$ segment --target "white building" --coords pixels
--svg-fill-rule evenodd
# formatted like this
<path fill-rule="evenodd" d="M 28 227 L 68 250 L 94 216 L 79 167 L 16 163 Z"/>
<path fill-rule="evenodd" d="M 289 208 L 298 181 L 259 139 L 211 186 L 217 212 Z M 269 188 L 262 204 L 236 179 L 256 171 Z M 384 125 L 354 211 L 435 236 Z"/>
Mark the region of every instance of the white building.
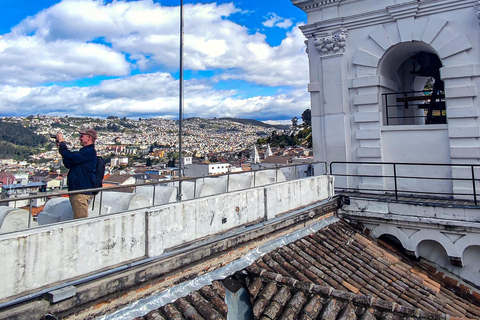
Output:
<path fill-rule="evenodd" d="M 479 2 L 471 0 L 292 0 L 292 3 L 307 13 L 309 23 L 301 28 L 306 38 L 310 72 L 310 82 L 308 87 L 311 97 L 313 139 L 316 161 L 373 162 L 410 162 L 456 164 L 478 164 L 480 160 L 480 131 L 479 127 L 480 101 L 478 94 L 480 90 L 480 51 Z M 455 181 L 438 185 L 438 192 L 471 193 L 471 181 Z M 445 167 L 426 175 L 443 175 L 451 177 L 470 177 L 470 167 Z M 336 180 L 337 184 L 345 183 L 360 187 L 365 186 L 382 188 L 386 182 L 376 178 L 364 178 L 351 182 Z M 353 168 L 351 173 L 369 175 L 386 175 L 385 166 L 373 165 Z M 433 92 L 423 92 L 430 78 L 437 78 Z"/>
<path fill-rule="evenodd" d="M 128 158 L 126 157 L 122 157 L 124 158 L 111 158 L 111 166 L 114 167 L 112 166 L 128 165 Z"/>
<path fill-rule="evenodd" d="M 10 184 L 2 186 L 2 198 L 12 199 L 12 201 L 8 202 L 7 205 L 12 208 L 17 208 L 21 207 L 28 206 L 30 202 L 29 200 L 23 198 L 33 194 L 37 194 L 39 192 L 45 192 L 48 185 L 44 182 L 33 182 L 25 185 L 19 183 L 17 184 Z M 45 204 L 46 200 L 44 197 L 35 200 L 31 204 L 36 207 Z"/>
<path fill-rule="evenodd" d="M 212 175 L 228 173 L 231 166 L 229 163 L 200 163 L 196 164 L 190 164 L 184 167 L 184 173 L 186 177 L 199 177 Z"/>
<path fill-rule="evenodd" d="M 7 165 L 12 165 L 17 163 L 17 161 L 12 159 L 0 159 L 0 164 Z"/>
<path fill-rule="evenodd" d="M 252 164 L 256 164 L 260 163 L 260 159 L 258 151 L 255 144 L 252 147 L 251 153 L 250 156 L 250 163 Z"/>

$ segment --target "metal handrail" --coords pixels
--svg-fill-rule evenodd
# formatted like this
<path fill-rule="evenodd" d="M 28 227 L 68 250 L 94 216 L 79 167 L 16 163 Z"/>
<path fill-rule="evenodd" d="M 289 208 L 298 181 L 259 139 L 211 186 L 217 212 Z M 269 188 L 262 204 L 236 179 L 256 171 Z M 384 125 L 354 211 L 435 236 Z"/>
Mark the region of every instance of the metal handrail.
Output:
<path fill-rule="evenodd" d="M 286 168 L 297 167 L 309 165 L 313 166 L 319 164 L 323 165 L 324 171 L 319 174 L 327 174 L 327 163 L 323 161 L 319 162 L 305 162 L 297 164 L 280 165 L 276 165 L 273 167 L 260 168 L 256 170 L 234 172 L 230 172 L 223 174 L 212 175 L 200 177 L 190 178 L 183 177 L 174 179 L 148 182 L 108 187 L 94 188 L 72 191 L 62 191 L 54 192 L 50 191 L 44 192 L 39 192 L 34 195 L 20 196 L 2 199 L 0 199 L 0 205 L 11 202 L 22 201 L 29 201 L 29 208 L 28 212 L 29 216 L 28 223 L 28 229 L 30 227 L 32 216 L 32 200 L 45 197 L 49 198 L 67 196 L 77 194 L 81 194 L 93 192 L 98 192 L 99 200 L 99 215 L 101 215 L 101 211 L 103 198 L 103 192 L 131 188 L 135 189 L 142 186 L 153 186 L 152 204 L 154 204 L 156 186 L 163 184 L 178 182 L 180 184 L 187 181 L 194 181 L 194 185 L 193 198 L 184 200 L 179 199 L 177 202 L 201 198 L 196 195 L 197 183 L 196 184 L 197 179 L 206 178 L 214 178 L 223 176 L 227 176 L 227 180 L 226 193 L 230 192 L 228 182 L 232 175 L 251 173 L 253 174 L 254 182 L 253 187 L 249 187 L 236 190 L 235 191 L 247 190 L 256 187 L 256 181 L 255 181 L 257 173 L 262 171 L 275 170 L 275 182 L 270 184 L 278 183 L 278 170 Z M 298 179 L 296 175 L 294 180 Z"/>
<path fill-rule="evenodd" d="M 456 164 L 434 163 L 421 163 L 405 162 L 401 163 L 395 162 L 376 162 L 346 161 L 334 161 L 329 163 L 329 174 L 336 176 L 370 178 L 388 178 L 393 179 L 394 189 L 361 189 L 359 188 L 343 187 L 344 190 L 352 190 L 364 192 L 375 192 L 394 193 L 396 199 L 398 199 L 399 192 L 405 193 L 430 195 L 461 196 L 473 196 L 474 205 L 478 205 L 476 186 L 476 182 L 480 180 L 480 179 L 475 178 L 475 168 L 480 168 L 480 164 Z M 472 181 L 472 193 L 462 193 L 458 192 L 452 193 L 411 190 L 399 190 L 398 185 L 399 179 L 432 180 L 455 181 Z M 414 176 L 398 175 L 397 170 L 399 166 L 415 166 L 420 167 L 424 166 L 433 167 L 448 167 L 451 169 L 455 167 L 459 167 L 470 168 L 471 176 L 469 177 L 460 177 L 456 178 L 452 177 L 436 177 Z M 335 173 L 333 169 L 335 164 L 354 165 L 387 165 L 392 167 L 393 174 L 387 175 L 379 175 Z"/>
<path fill-rule="evenodd" d="M 418 108 L 422 108 L 421 105 L 428 106 L 427 104 L 418 104 L 419 101 L 430 101 L 433 95 L 433 90 L 424 90 L 422 91 L 399 92 L 387 93 L 383 93 L 385 107 L 386 121 L 387 126 L 391 124 L 390 121 L 392 119 L 414 119 L 421 118 L 425 119 L 428 117 L 424 115 L 396 116 L 392 116 L 389 111 L 389 108 L 401 108 L 405 110 L 411 108 L 409 107 L 418 106 Z M 441 103 L 445 101 L 445 94 L 439 94 L 436 99 L 435 103 Z M 389 96 L 397 96 L 395 103 L 389 103 Z"/>

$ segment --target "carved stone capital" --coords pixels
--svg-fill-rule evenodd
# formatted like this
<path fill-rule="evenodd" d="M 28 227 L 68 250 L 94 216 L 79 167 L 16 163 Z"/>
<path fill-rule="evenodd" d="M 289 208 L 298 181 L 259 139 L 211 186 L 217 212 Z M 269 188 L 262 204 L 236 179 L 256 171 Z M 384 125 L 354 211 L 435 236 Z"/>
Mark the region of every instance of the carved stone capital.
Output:
<path fill-rule="evenodd" d="M 315 46 L 317 50 L 322 56 L 327 55 L 339 53 L 344 53 L 346 46 L 347 33 L 347 29 L 342 28 L 334 34 L 330 32 L 324 37 L 316 37 L 314 42 L 314 46 Z"/>

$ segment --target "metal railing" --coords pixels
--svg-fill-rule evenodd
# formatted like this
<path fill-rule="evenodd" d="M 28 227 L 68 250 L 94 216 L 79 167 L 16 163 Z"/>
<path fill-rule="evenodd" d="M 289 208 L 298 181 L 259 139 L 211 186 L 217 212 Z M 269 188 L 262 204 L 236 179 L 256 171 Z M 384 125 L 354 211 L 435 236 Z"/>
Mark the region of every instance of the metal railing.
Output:
<path fill-rule="evenodd" d="M 32 206 L 33 200 L 40 198 L 47 198 L 47 203 L 51 198 L 62 197 L 66 197 L 70 195 L 87 193 L 92 192 L 99 192 L 95 197 L 99 199 L 99 202 L 92 205 L 99 205 L 99 211 L 98 215 L 102 215 L 103 192 L 118 192 L 127 190 L 131 193 L 135 194 L 138 187 L 147 186 L 152 186 L 152 200 L 150 206 L 145 206 L 145 208 L 161 205 L 165 205 L 168 203 L 159 204 L 155 204 L 156 188 L 169 185 L 175 184 L 179 185 L 188 182 L 193 182 L 193 197 L 186 199 L 176 200 L 176 202 L 196 199 L 206 196 L 197 196 L 198 189 L 197 184 L 201 180 L 216 178 L 226 177 L 226 189 L 222 192 L 214 193 L 218 194 L 251 189 L 260 186 L 264 186 L 278 183 L 279 171 L 285 171 L 290 170 L 294 176 L 285 181 L 292 181 L 307 176 L 322 175 L 327 173 L 327 162 L 305 162 L 305 163 L 285 165 L 276 165 L 255 170 L 235 172 L 229 173 L 190 178 L 178 178 L 169 180 L 165 180 L 131 184 L 108 187 L 85 189 L 77 191 L 55 191 L 39 192 L 34 195 L 22 196 L 0 199 L 0 207 L 7 206 L 11 202 L 24 201 L 28 201 L 28 228 L 31 228 L 32 220 L 36 218 L 32 214 Z M 252 186 L 233 190 L 230 190 L 230 183 L 231 177 L 244 174 L 252 174 Z M 274 181 L 270 183 L 258 183 L 258 175 L 262 172 L 270 171 L 275 170 Z M 25 207 L 15 207 L 12 209 L 22 209 Z M 314 172 L 313 168 L 317 168 L 318 172 Z M 1 220 L 0 223 L 0 233 L 2 233 L 1 228 Z M 115 212 L 111 214 L 122 213 L 120 212 Z"/>
<path fill-rule="evenodd" d="M 425 124 L 433 123 L 434 124 L 446 123 L 445 95 L 442 93 L 435 96 L 432 95 L 432 90 L 428 91 L 420 91 L 404 92 L 388 93 L 382 94 L 384 100 L 386 117 L 386 125 L 402 125 Z M 430 116 L 434 121 L 427 123 L 428 110 L 429 108 L 433 109 Z M 416 119 L 422 119 L 420 124 Z M 431 102 L 432 96 L 436 100 Z"/>
<path fill-rule="evenodd" d="M 99 191 L 93 206 L 98 206 L 98 215 L 106 214 L 102 212 L 103 196 L 105 192 L 126 192 L 136 194 L 137 188 L 145 186 L 151 186 L 151 203 L 143 208 L 165 205 L 172 202 L 156 204 L 156 190 L 161 187 L 168 186 L 173 186 L 177 188 L 179 184 L 190 182 L 190 197 L 186 199 L 171 201 L 175 202 L 203 198 L 199 184 L 204 183 L 208 179 L 225 177 L 225 189 L 210 195 L 239 191 L 278 183 L 279 171 L 292 174 L 286 177 L 286 181 L 292 181 L 306 176 L 329 174 L 335 176 L 335 190 L 369 194 L 393 196 L 396 200 L 400 197 L 409 197 L 435 199 L 466 199 L 478 206 L 477 187 L 480 182 L 480 164 L 401 163 L 387 162 L 356 162 L 334 161 L 328 164 L 324 162 L 317 162 L 286 165 L 277 165 L 260 169 L 200 177 L 166 180 L 75 191 L 50 191 L 14 198 L 0 199 L 0 206 L 4 206 L 13 201 L 28 201 L 28 207 L 16 208 L 26 210 L 28 215 L 27 228 L 31 228 L 35 218 L 32 213 L 34 199 L 47 198 L 47 202 L 53 198 L 88 192 Z M 240 188 L 231 187 L 231 179 L 237 176 L 251 174 L 251 182 L 248 187 Z M 275 170 L 274 174 L 270 173 L 269 179 L 274 180 L 267 183 L 258 176 L 263 172 Z M 125 211 L 108 213 L 113 214 L 124 212 Z"/>
<path fill-rule="evenodd" d="M 478 205 L 476 184 L 480 181 L 477 177 L 476 170 L 480 169 L 480 165 L 470 164 L 412 163 L 376 162 L 350 162 L 334 161 L 329 164 L 329 174 L 334 175 L 336 179 L 335 190 L 350 191 L 365 193 L 392 195 L 397 199 L 401 196 L 424 198 L 453 199 L 461 199 L 473 201 L 474 205 Z M 358 168 L 367 166 L 371 168 L 370 173 L 359 173 Z M 339 177 L 344 177 L 343 185 L 337 183 Z M 458 187 L 453 193 L 455 185 Z M 463 192 L 459 190 L 470 190 Z M 381 171 L 379 175 L 376 171 Z"/>

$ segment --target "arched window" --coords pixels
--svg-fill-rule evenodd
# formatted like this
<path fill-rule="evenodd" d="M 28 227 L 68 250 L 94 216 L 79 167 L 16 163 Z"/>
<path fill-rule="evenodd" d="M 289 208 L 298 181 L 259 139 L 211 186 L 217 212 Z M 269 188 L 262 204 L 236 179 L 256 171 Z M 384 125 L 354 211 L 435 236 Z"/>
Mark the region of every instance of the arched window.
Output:
<path fill-rule="evenodd" d="M 390 93 L 384 94 L 386 125 L 410 125 L 433 124 L 441 124 L 446 123 L 446 114 L 444 88 L 444 84 L 440 77 L 440 72 L 441 64 L 440 60 L 435 54 L 428 52 L 420 51 L 405 59 L 402 64 L 398 67 L 397 72 L 399 82 L 399 91 Z"/>
<path fill-rule="evenodd" d="M 446 123 L 446 114 L 444 90 L 444 84 L 440 76 L 440 70 L 442 63 L 434 51 L 426 44 L 419 42 L 412 43 L 401 43 L 389 49 L 385 54 L 379 66 L 379 73 L 392 81 L 396 82 L 397 90 L 387 89 L 383 90 L 382 99 L 383 97 L 384 125 L 409 125 L 442 124 Z"/>

